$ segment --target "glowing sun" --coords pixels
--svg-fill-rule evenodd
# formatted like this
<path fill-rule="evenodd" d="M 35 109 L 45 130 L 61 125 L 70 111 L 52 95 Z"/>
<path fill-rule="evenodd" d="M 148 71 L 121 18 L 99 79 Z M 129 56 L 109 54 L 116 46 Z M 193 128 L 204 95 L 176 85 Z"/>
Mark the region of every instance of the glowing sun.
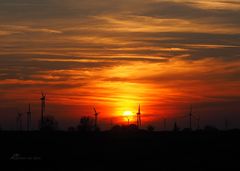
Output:
<path fill-rule="evenodd" d="M 130 117 L 134 114 L 130 111 L 124 111 L 123 116 L 128 117 Z"/>
<path fill-rule="evenodd" d="M 131 120 L 133 120 L 133 113 L 130 111 L 124 111 L 123 114 L 124 120 L 128 122 Z"/>

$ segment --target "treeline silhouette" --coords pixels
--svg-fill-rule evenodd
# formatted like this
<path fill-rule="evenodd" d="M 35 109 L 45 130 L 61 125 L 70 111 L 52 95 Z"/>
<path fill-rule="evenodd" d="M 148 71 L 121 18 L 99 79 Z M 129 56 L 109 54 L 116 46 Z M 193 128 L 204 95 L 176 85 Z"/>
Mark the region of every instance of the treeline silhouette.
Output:
<path fill-rule="evenodd" d="M 77 126 L 72 126 L 68 127 L 67 131 L 70 132 L 80 132 L 85 133 L 98 132 L 102 131 L 98 125 L 96 126 L 94 122 L 94 118 L 88 116 L 84 116 L 82 117 L 81 117 Z M 105 131 L 118 132 L 136 132 L 141 131 L 152 132 L 156 131 L 156 128 L 152 125 L 147 125 L 145 129 L 141 128 L 140 128 L 135 124 L 123 125 L 119 125 L 117 124 L 112 126 L 109 130 L 105 130 Z M 174 122 L 172 129 L 168 130 L 160 130 L 160 132 L 171 132 L 169 131 L 176 132 L 183 132 L 202 131 L 213 132 L 220 131 L 235 130 L 239 130 L 237 129 L 226 129 L 222 130 L 212 125 L 206 125 L 203 129 L 197 128 L 198 129 L 185 128 L 181 129 L 178 125 L 177 122 Z M 41 124 L 40 120 L 39 123 L 39 127 L 40 131 L 60 131 L 58 121 L 53 116 L 49 115 L 43 117 L 43 123 Z M 2 130 L 1 128 L 0 126 L 0 130 Z"/>
<path fill-rule="evenodd" d="M 77 126 L 71 126 L 66 129 L 70 132 L 75 132 L 75 131 L 84 133 L 89 132 L 87 133 L 94 132 L 99 132 L 101 131 L 100 127 L 95 125 L 94 122 L 94 118 L 88 116 L 84 116 L 82 117 L 81 117 Z M 156 131 L 155 127 L 153 125 L 149 125 L 144 129 L 140 128 L 135 124 L 124 125 L 120 125 L 116 124 L 117 125 L 113 125 L 109 130 L 106 131 L 117 132 L 133 132 L 144 131 L 151 132 Z M 52 116 L 44 116 L 42 125 L 40 124 L 39 123 L 40 126 L 39 127 L 41 131 L 60 131 L 58 121 Z M 193 130 L 189 128 L 185 128 L 181 129 L 177 124 L 178 123 L 174 122 L 173 128 L 167 131 L 180 132 L 188 132 L 193 131 Z M 207 125 L 202 129 L 195 129 L 195 131 L 222 131 L 217 128 L 213 126 L 209 125 Z M 163 131 L 162 129 L 161 133 Z"/>
<path fill-rule="evenodd" d="M 105 130 L 105 131 L 118 132 L 136 132 L 140 131 L 153 132 L 155 131 L 160 132 L 190 132 L 203 131 L 212 132 L 217 131 L 240 130 L 236 128 L 230 129 L 226 126 L 225 129 L 219 129 L 216 127 L 212 125 L 207 125 L 201 129 L 202 128 L 198 127 L 195 129 L 187 127 L 188 128 L 182 128 L 182 129 L 178 126 L 177 122 L 173 122 L 172 129 L 161 129 L 157 131 L 155 127 L 152 125 L 147 125 L 145 129 L 144 129 L 136 124 L 119 125 L 117 124 L 112 126 L 109 130 Z M 94 118 L 88 116 L 84 116 L 79 119 L 79 121 L 78 125 L 68 127 L 67 130 L 69 132 L 83 132 L 81 133 L 101 132 L 101 128 L 97 125 L 96 124 Z M 55 117 L 51 115 L 46 115 L 41 118 L 43 119 L 39 121 L 39 130 L 44 132 L 61 131 L 65 131 L 61 129 L 60 128 L 59 123 Z M 25 131 L 23 128 L 22 123 L 19 123 L 19 119 L 18 121 L 16 131 Z M 3 129 L 0 124 L 0 131 L 4 131 L 4 129 Z M 30 131 L 32 130 L 26 129 L 26 131 Z"/>

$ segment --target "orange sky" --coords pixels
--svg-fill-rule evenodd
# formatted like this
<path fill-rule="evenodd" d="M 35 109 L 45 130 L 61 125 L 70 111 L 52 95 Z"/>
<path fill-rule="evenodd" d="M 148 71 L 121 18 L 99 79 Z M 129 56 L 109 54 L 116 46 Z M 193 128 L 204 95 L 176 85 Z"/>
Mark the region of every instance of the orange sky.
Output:
<path fill-rule="evenodd" d="M 27 104 L 32 103 L 35 124 L 40 116 L 40 91 L 47 92 L 47 113 L 55 116 L 63 128 L 77 123 L 82 115 L 93 115 L 92 107 L 95 106 L 100 113 L 102 127 L 109 127 L 111 120 L 116 124 L 125 122 L 123 115 L 124 111 L 131 111 L 135 114 L 139 105 L 141 103 L 144 125 L 152 124 L 160 128 L 163 118 L 167 118 L 172 122 L 178 117 L 188 114 L 190 104 L 193 104 L 194 112 L 202 118 L 203 124 L 223 125 L 224 118 L 231 120 L 234 127 L 240 123 L 239 113 L 240 95 L 240 60 L 239 56 L 240 38 L 239 24 L 240 12 L 240 4 L 238 0 L 127 0 L 118 1 L 104 0 L 84 0 L 80 1 L 72 0 L 46 0 L 38 2 L 32 0 L 12 1 L 0 1 L 0 91 L 1 95 L 0 114 L 1 126 L 13 129 L 15 123 L 16 111 L 26 112 Z M 183 127 L 186 121 L 180 121 Z"/>

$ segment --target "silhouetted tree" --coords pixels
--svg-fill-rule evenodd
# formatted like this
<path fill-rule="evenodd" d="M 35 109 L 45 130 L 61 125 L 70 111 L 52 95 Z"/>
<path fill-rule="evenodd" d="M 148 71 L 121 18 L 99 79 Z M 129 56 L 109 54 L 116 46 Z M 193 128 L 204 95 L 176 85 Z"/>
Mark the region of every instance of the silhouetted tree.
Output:
<path fill-rule="evenodd" d="M 43 117 L 43 121 L 42 125 L 40 121 L 40 130 L 45 131 L 54 131 L 58 129 L 58 123 L 56 119 L 52 116 L 48 115 L 50 116 L 45 116 Z"/>
<path fill-rule="evenodd" d="M 80 122 L 77 128 L 78 128 L 79 131 L 86 132 L 90 132 L 94 130 L 94 120 L 91 118 L 87 116 L 85 116 L 81 118 L 80 121 Z"/>
<path fill-rule="evenodd" d="M 147 128 L 147 129 L 149 132 L 153 132 L 155 129 L 155 127 L 151 125 L 150 124 Z"/>

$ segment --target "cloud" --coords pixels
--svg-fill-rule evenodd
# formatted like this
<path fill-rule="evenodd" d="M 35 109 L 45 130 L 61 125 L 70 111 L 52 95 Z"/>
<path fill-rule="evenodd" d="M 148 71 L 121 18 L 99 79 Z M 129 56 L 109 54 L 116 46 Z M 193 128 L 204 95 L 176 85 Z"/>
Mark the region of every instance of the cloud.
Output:
<path fill-rule="evenodd" d="M 49 33 L 58 34 L 62 33 L 61 31 L 52 29 L 44 28 L 34 28 L 29 26 L 13 25 L 0 25 L 0 29 L 1 29 L 0 35 L 6 36 L 6 35 L 8 36 L 14 34 L 32 33 L 36 32 L 37 33 Z"/>

